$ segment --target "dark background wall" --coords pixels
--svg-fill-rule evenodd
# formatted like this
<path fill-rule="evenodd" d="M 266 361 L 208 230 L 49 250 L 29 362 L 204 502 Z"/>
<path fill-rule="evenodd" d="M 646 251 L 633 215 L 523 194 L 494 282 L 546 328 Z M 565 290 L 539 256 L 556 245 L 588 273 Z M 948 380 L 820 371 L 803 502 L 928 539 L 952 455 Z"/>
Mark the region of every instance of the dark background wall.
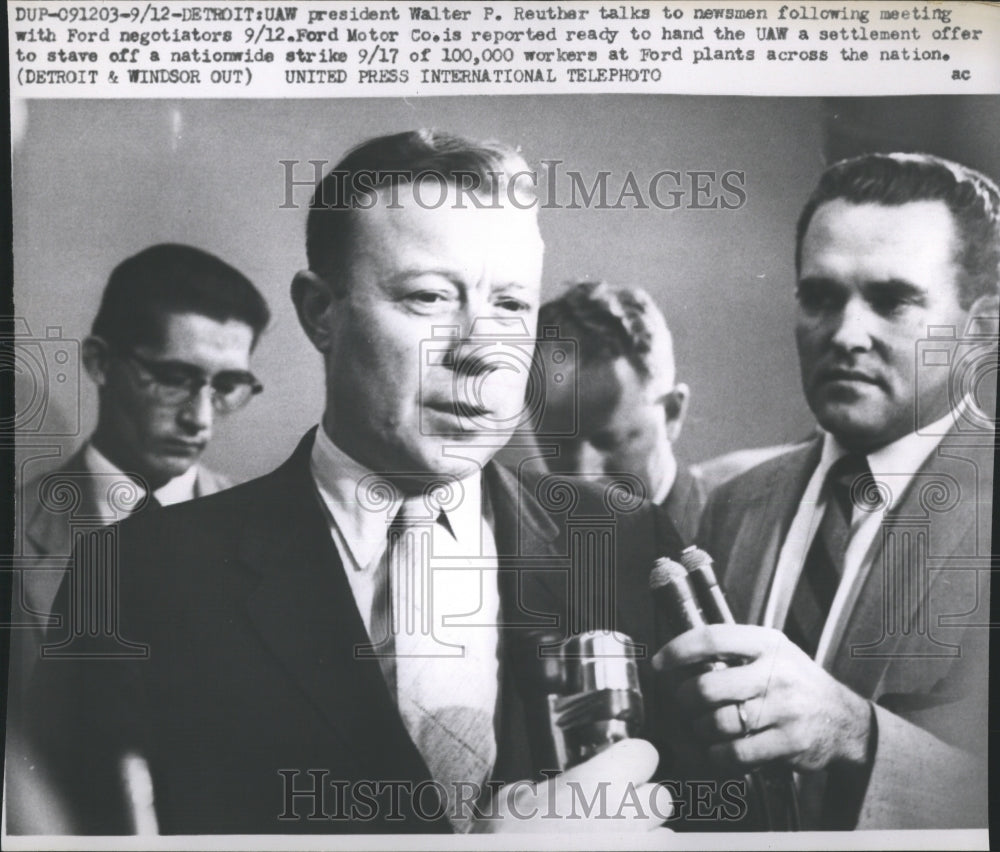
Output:
<path fill-rule="evenodd" d="M 70 340 L 85 337 L 108 273 L 121 259 L 157 241 L 189 242 L 218 254 L 253 278 L 273 306 L 274 323 L 257 350 L 255 368 L 267 390 L 248 407 L 220 424 L 206 461 L 241 478 L 274 467 L 322 412 L 321 364 L 298 327 L 287 293 L 293 271 L 305 266 L 303 236 L 308 187 L 293 191 L 301 210 L 280 209 L 285 198 L 284 159 L 301 161 L 296 178 L 310 177 L 309 159 L 336 161 L 347 148 L 372 135 L 429 125 L 521 146 L 529 161 L 561 159 L 560 171 L 577 170 L 588 184 L 606 170 L 613 200 L 631 171 L 643 189 L 659 170 L 744 171 L 747 203 L 738 210 L 542 209 L 540 222 L 547 246 L 544 294 L 553 295 L 568 278 L 587 277 L 646 286 L 661 305 L 674 332 L 679 377 L 693 388 L 693 402 L 679 452 L 693 462 L 730 450 L 791 440 L 811 430 L 811 418 L 801 398 L 791 327 L 793 304 L 792 237 L 795 219 L 819 172 L 830 160 L 867 150 L 931 150 L 998 174 L 995 130 L 1000 124 L 1000 98 L 806 99 L 640 96 L 512 97 L 393 100 L 225 101 L 31 101 L 13 160 L 15 307 L 36 339 L 57 333 Z M 85 376 L 54 385 L 52 372 L 45 430 L 75 433 L 52 439 L 26 434 L 20 452 L 30 476 L 57 459 L 40 459 L 40 444 L 66 453 L 93 427 L 97 395 Z M 18 364 L 18 401 L 22 408 L 41 404 L 37 367 Z M 32 348 L 38 362 L 51 358 L 51 339 Z"/>

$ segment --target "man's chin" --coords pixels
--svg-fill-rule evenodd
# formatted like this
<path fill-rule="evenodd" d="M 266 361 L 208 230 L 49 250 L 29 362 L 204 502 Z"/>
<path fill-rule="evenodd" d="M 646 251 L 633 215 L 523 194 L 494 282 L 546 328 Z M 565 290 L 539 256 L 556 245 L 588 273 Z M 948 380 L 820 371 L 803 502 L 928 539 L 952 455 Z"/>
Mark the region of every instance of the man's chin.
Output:
<path fill-rule="evenodd" d="M 820 426 L 835 437 L 845 448 L 860 451 L 866 451 L 878 448 L 905 434 L 905 427 L 894 429 L 893 424 L 873 412 L 869 412 L 860 407 L 828 406 L 814 411 Z"/>
<path fill-rule="evenodd" d="M 506 437 L 492 441 L 478 435 L 475 440 L 447 441 L 421 447 L 421 451 L 413 456 L 409 467 L 399 466 L 402 472 L 461 479 L 472 475 L 480 471 L 506 443 Z"/>
<path fill-rule="evenodd" d="M 186 473 L 198 460 L 199 456 L 189 457 L 168 457 L 164 458 L 160 457 L 152 460 L 147 468 L 149 472 L 145 478 L 151 483 L 154 490 L 173 479 Z"/>

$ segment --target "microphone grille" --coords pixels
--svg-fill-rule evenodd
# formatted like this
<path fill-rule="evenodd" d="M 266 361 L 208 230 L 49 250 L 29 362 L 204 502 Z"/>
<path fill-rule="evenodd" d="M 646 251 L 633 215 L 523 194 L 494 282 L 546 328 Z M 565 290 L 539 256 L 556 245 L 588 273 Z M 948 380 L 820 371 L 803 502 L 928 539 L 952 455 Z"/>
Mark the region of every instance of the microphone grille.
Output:
<path fill-rule="evenodd" d="M 688 571 L 695 571 L 701 569 L 711 569 L 713 564 L 711 556 L 705 551 L 695 546 L 692 546 L 685 549 L 681 554 L 680 558 L 683 565 Z"/>
<path fill-rule="evenodd" d="M 649 586 L 652 591 L 666 586 L 680 584 L 682 588 L 686 583 L 687 572 L 681 564 L 668 558 L 662 557 L 657 559 L 650 573 Z"/>

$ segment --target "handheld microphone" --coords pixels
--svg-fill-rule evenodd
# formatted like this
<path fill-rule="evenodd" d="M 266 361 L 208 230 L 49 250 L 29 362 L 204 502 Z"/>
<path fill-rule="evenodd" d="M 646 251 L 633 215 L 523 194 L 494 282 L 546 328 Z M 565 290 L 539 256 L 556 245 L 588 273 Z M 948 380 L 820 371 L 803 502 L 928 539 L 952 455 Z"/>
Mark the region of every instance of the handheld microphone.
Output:
<path fill-rule="evenodd" d="M 707 552 L 693 546 L 681 551 L 681 564 L 665 558 L 658 559 L 651 572 L 649 583 L 654 599 L 667 621 L 672 638 L 694 627 L 709 624 L 734 624 L 735 620 L 715 576 L 712 559 Z M 796 830 L 799 826 L 797 793 L 790 772 L 780 766 L 764 766 L 747 773 L 749 795 L 768 830 Z M 746 660 L 737 658 L 726 661 L 716 660 L 691 667 L 693 675 L 744 664 Z"/>
<path fill-rule="evenodd" d="M 583 762 L 614 743 L 637 735 L 643 723 L 643 703 L 636 661 L 637 646 L 625 634 L 609 631 L 589 631 L 565 639 L 554 631 L 530 631 L 520 635 L 516 653 L 520 660 L 519 668 L 525 676 L 521 684 L 528 711 L 534 722 L 527 727 L 535 740 L 533 747 L 545 768 L 564 770 Z"/>
<path fill-rule="evenodd" d="M 662 556 L 655 563 L 649 578 L 650 589 L 659 610 L 666 620 L 670 638 L 674 638 L 694 628 L 708 624 L 703 612 L 697 600 L 688 572 L 682 564 Z M 691 667 L 693 672 L 704 672 L 717 670 L 727 667 L 723 661 L 711 661 Z"/>
<path fill-rule="evenodd" d="M 708 622 L 714 624 L 720 623 L 733 624 L 735 620 L 719 585 L 713 569 L 713 560 L 707 552 L 695 546 L 690 546 L 681 553 L 680 560 L 685 569 Z"/>

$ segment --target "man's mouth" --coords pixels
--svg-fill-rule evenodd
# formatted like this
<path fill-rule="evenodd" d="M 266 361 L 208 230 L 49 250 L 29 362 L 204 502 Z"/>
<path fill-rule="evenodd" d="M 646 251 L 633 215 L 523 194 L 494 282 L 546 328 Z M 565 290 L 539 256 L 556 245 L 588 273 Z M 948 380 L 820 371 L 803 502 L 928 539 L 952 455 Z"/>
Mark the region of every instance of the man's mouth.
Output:
<path fill-rule="evenodd" d="M 480 418 L 491 414 L 490 410 L 484 407 L 470 404 L 458 401 L 437 401 L 426 403 L 427 407 L 436 412 L 450 415 L 454 417 L 469 418 Z"/>
<path fill-rule="evenodd" d="M 206 446 L 205 442 L 197 441 L 187 441 L 180 439 L 167 439 L 163 443 L 166 450 L 169 454 L 192 456 L 200 454 Z"/>
<path fill-rule="evenodd" d="M 823 383 L 833 383 L 842 382 L 871 384 L 879 387 L 883 386 L 883 382 L 877 377 L 860 370 L 845 368 L 828 368 L 820 371 L 818 375 L 819 381 Z"/>

